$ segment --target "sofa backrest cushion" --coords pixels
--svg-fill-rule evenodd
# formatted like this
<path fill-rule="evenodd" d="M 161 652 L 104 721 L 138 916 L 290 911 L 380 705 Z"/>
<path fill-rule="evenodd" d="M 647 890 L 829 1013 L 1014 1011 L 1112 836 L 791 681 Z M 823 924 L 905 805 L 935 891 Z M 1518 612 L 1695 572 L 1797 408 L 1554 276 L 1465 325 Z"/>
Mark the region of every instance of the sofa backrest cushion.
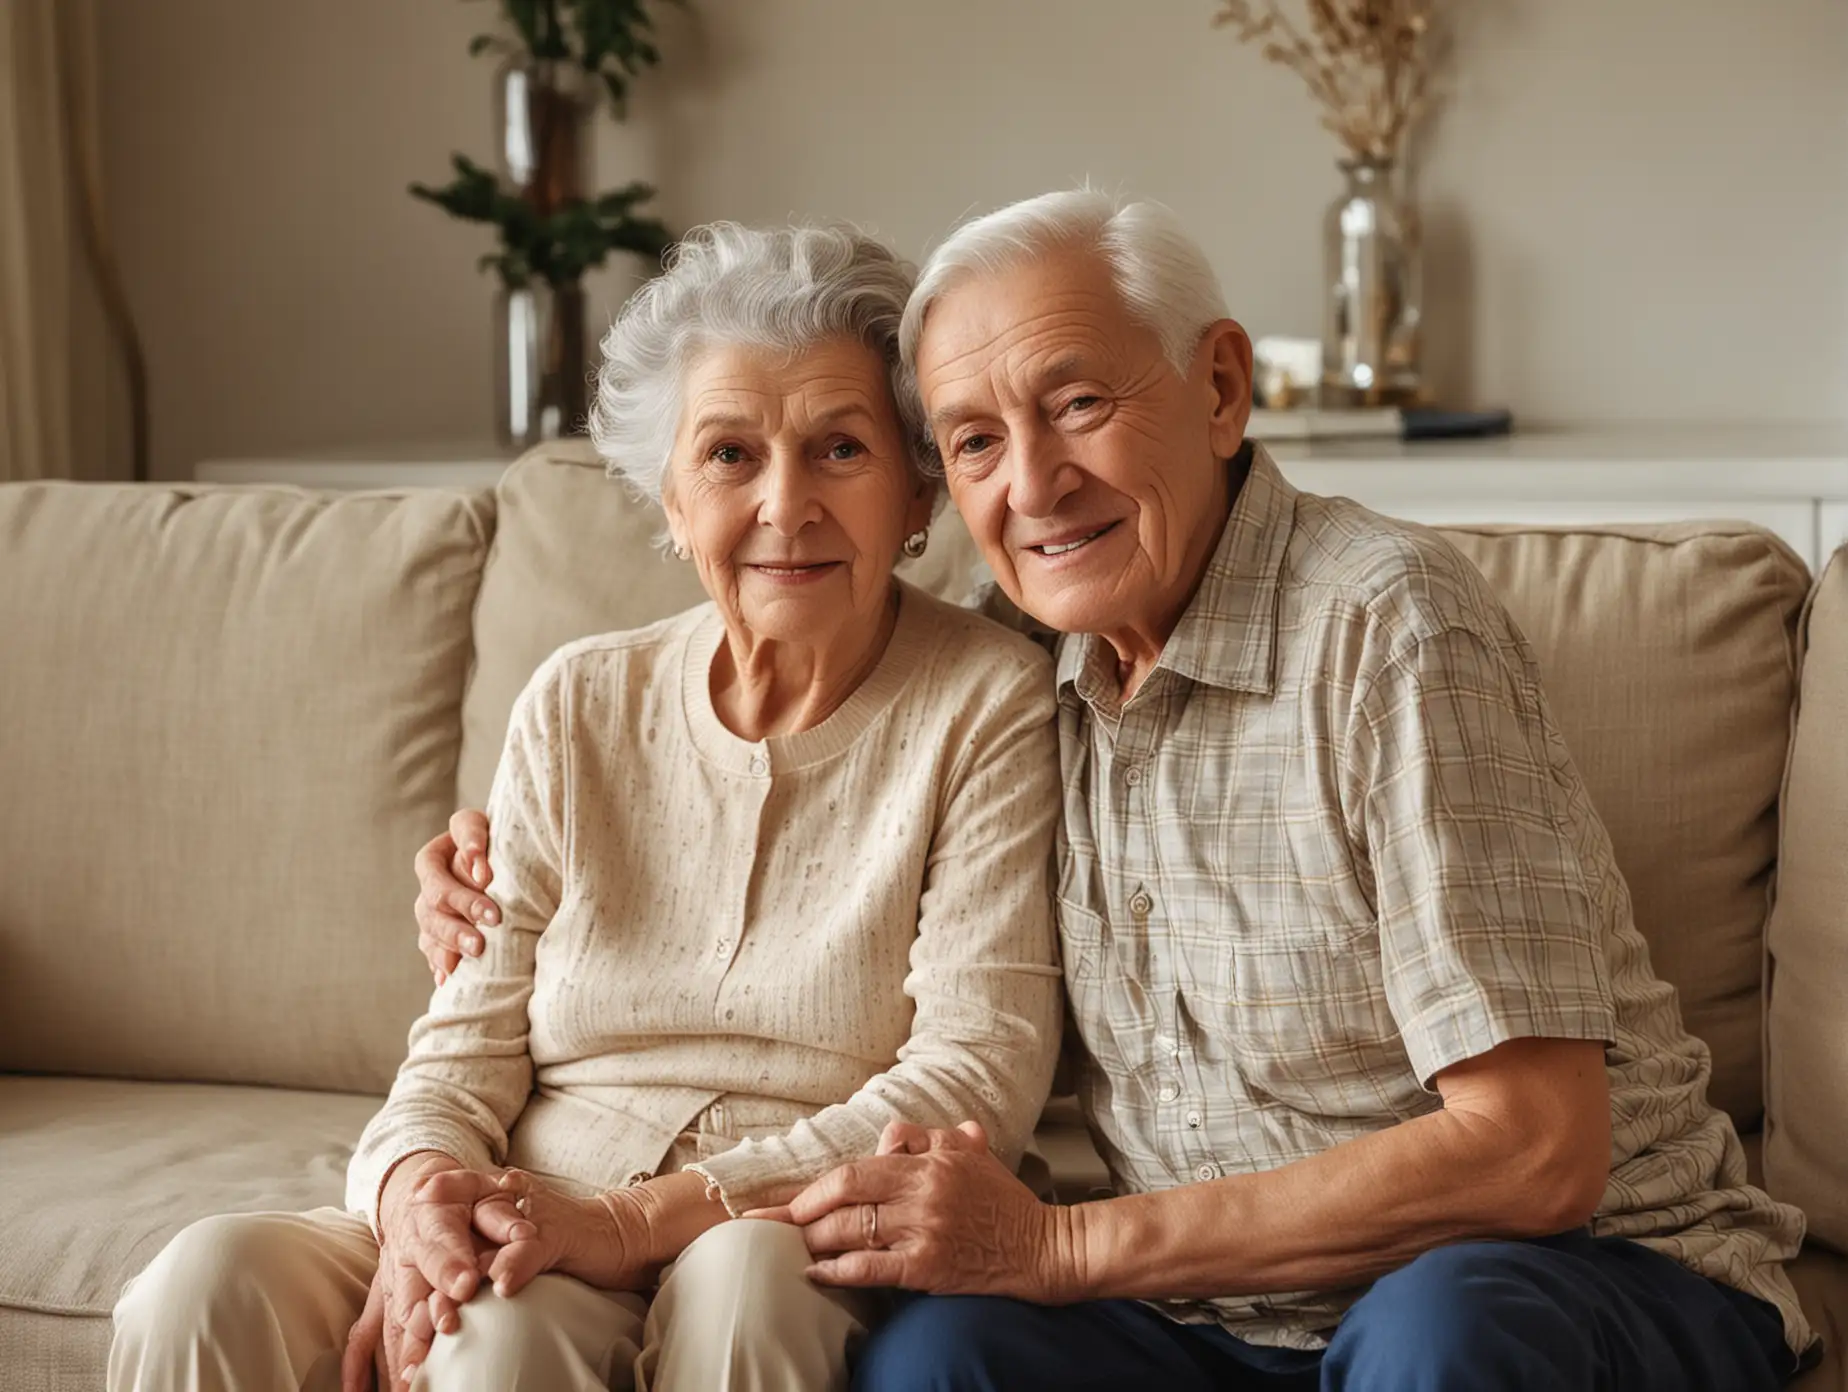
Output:
<path fill-rule="evenodd" d="M 1776 898 L 1768 934 L 1768 1064 L 1765 1169 L 1771 1191 L 1808 1212 L 1811 1238 L 1848 1254 L 1848 546 L 1826 566 L 1803 620 L 1804 652 L 1798 713 L 1781 807 L 1781 852 Z"/>
<path fill-rule="evenodd" d="M 292 489 L 30 484 L 0 487 L 0 1069 L 384 1091 L 431 985 L 414 943 L 412 855 L 452 811 L 461 698 L 470 656 L 470 614 L 493 525 L 489 494 L 317 495 Z"/>
<path fill-rule="evenodd" d="M 1614 845 L 1656 972 L 1678 988 L 1685 1022 L 1713 1051 L 1712 1100 L 1749 1131 L 1762 1115 L 1763 940 L 1777 846 L 1777 801 L 1795 692 L 1795 631 L 1810 579 L 1802 561 L 1772 534 L 1746 524 L 1716 523 L 1570 529 L 1454 528 L 1445 533 L 1482 570 L 1536 648 L 1551 707 Z"/>

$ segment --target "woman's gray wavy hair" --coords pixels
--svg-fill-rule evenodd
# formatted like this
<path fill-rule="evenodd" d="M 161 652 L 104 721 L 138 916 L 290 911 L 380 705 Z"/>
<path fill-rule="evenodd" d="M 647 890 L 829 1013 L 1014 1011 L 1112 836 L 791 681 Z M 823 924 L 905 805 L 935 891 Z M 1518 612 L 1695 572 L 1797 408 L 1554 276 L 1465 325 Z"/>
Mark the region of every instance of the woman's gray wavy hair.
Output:
<path fill-rule="evenodd" d="M 907 466 L 919 470 L 925 436 L 916 396 L 900 388 L 899 328 L 916 271 L 880 242 L 850 227 L 799 226 L 761 231 L 726 221 L 694 228 L 670 253 L 664 273 L 641 288 L 620 312 L 602 343 L 603 358 L 589 424 L 591 441 L 611 472 L 659 502 L 681 411 L 681 386 L 685 371 L 700 352 L 715 345 L 751 345 L 797 353 L 830 338 L 852 338 L 876 350 L 885 365 L 903 434 Z"/>

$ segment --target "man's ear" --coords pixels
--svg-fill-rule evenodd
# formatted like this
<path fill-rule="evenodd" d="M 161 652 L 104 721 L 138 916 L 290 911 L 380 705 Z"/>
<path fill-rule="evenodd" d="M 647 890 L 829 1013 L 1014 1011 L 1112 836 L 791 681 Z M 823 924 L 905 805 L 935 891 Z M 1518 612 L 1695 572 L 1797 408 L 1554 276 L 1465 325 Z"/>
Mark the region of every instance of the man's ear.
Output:
<path fill-rule="evenodd" d="M 1215 457 L 1230 460 L 1242 445 L 1252 409 L 1253 353 L 1251 342 L 1243 327 L 1232 319 L 1221 319 L 1208 327 L 1197 350 L 1196 375 L 1202 379 L 1209 406 L 1209 435 Z"/>

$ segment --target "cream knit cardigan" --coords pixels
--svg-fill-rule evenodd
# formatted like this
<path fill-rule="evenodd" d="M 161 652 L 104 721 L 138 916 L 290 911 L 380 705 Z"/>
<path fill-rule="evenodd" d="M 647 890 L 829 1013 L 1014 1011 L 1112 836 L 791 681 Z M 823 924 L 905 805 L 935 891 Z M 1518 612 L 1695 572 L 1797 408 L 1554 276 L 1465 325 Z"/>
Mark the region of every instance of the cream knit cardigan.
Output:
<path fill-rule="evenodd" d="M 753 743 L 729 732 L 712 708 L 708 674 L 724 628 L 711 604 L 642 630 L 576 641 L 545 661 L 516 704 L 488 808 L 500 925 L 434 994 L 386 1104 L 365 1130 L 349 1169 L 347 1205 L 370 1218 L 388 1170 L 411 1151 L 439 1150 L 472 1167 L 510 1163 L 588 1189 L 632 1183 L 660 1170 L 683 1132 L 721 1116 L 737 1144 L 697 1165 L 735 1215 L 873 1149 L 891 1119 L 941 1126 L 975 1118 L 1008 1164 L 1019 1160 L 1048 1092 L 1060 1035 L 1061 987 L 1046 868 L 1060 799 L 1050 662 L 1029 640 L 904 585 L 894 632 L 877 667 L 838 710 L 812 730 Z"/>

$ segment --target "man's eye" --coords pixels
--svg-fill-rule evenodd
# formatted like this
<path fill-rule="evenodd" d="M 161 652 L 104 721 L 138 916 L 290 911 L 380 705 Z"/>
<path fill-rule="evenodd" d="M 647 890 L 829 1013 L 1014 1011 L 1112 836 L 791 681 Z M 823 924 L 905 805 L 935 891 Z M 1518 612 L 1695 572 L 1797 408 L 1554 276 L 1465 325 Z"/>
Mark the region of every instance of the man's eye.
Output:
<path fill-rule="evenodd" d="M 1065 408 L 1066 412 L 1088 410 L 1101 403 L 1102 398 L 1095 395 L 1083 395 L 1070 399 Z"/>

